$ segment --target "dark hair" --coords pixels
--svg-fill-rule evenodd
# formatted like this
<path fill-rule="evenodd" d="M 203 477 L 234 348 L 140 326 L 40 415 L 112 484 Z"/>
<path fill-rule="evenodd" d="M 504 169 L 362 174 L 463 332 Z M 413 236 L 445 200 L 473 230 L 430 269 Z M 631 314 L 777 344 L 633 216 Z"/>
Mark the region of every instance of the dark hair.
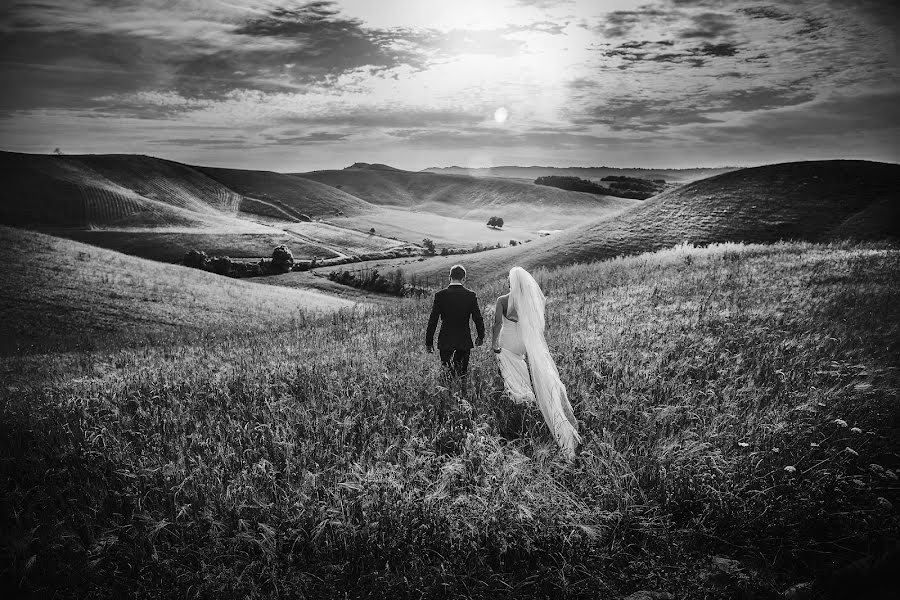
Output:
<path fill-rule="evenodd" d="M 450 270 L 450 278 L 456 280 L 460 280 L 466 277 L 466 272 L 465 268 L 461 265 L 454 265 Z"/>

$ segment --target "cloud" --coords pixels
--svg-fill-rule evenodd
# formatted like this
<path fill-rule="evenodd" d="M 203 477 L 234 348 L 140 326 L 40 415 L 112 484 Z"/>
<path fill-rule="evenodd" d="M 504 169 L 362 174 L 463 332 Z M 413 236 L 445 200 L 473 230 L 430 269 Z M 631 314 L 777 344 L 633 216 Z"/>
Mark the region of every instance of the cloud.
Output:
<path fill-rule="evenodd" d="M 670 22 L 676 17 L 671 13 L 648 5 L 637 10 L 621 10 L 613 11 L 605 15 L 599 26 L 595 30 L 609 38 L 619 38 L 627 36 L 643 25 L 656 23 L 661 21 Z"/>
<path fill-rule="evenodd" d="M 683 38 L 694 38 L 713 39 L 725 36 L 734 32 L 736 28 L 733 16 L 729 14 L 715 13 L 708 12 L 692 16 L 689 28 L 681 32 L 679 36 Z"/>

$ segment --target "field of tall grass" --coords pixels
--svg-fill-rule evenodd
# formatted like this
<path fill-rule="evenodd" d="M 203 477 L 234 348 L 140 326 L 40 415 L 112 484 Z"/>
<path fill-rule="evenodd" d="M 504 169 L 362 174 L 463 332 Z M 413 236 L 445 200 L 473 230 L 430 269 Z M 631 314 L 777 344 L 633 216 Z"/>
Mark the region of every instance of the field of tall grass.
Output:
<path fill-rule="evenodd" d="M 548 295 L 548 340 L 581 427 L 584 444 L 571 464 L 560 459 L 537 410 L 515 406 L 502 396 L 493 356 L 484 348 L 474 351 L 467 391 L 447 390 L 435 357 L 422 351 L 430 300 L 405 299 L 363 312 L 356 309 L 247 334 L 215 333 L 163 346 L 3 358 L 0 376 L 0 504 L 4 587 L 55 597 L 276 597 L 397 598 L 530 597 L 617 598 L 641 589 L 669 592 L 680 598 L 776 598 L 789 585 L 816 577 L 860 557 L 879 552 L 900 540 L 898 417 L 900 329 L 900 249 L 884 246 L 779 244 L 772 246 L 681 247 L 655 254 L 535 273 Z M 501 280 L 477 289 L 489 322 L 493 298 L 505 289 Z"/>

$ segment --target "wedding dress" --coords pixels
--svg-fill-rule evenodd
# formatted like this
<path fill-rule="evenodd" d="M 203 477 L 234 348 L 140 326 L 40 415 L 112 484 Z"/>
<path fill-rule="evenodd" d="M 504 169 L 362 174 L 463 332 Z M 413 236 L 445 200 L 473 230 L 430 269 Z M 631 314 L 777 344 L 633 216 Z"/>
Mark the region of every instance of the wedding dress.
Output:
<path fill-rule="evenodd" d="M 544 334 L 545 321 L 544 316 L 545 298 L 538 284 L 530 274 L 520 267 L 514 267 L 510 272 L 510 291 L 506 314 L 502 316 L 502 326 L 499 337 L 500 352 L 497 356 L 506 391 L 514 401 L 522 403 L 536 402 L 548 427 L 562 450 L 569 457 L 574 456 L 575 448 L 581 441 L 565 386 L 560 380 L 558 371 L 549 351 Z M 506 317 L 513 314 L 517 316 L 516 321 Z"/>

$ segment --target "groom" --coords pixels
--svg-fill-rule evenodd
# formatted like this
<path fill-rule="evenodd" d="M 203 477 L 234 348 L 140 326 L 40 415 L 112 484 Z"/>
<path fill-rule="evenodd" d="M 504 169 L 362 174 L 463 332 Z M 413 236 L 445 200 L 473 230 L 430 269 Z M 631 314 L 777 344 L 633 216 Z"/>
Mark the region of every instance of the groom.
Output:
<path fill-rule="evenodd" d="M 467 373 L 470 351 L 473 346 L 469 322 L 470 318 L 475 324 L 477 335 L 474 345 L 479 346 L 483 343 L 485 332 L 484 323 L 475 292 L 464 287 L 466 269 L 460 265 L 455 265 L 450 270 L 450 282 L 448 287 L 436 292 L 426 334 L 426 351 L 433 353 L 434 335 L 439 318 L 442 322 L 438 340 L 438 347 L 442 364 L 451 377 L 460 377 L 464 382 Z"/>

